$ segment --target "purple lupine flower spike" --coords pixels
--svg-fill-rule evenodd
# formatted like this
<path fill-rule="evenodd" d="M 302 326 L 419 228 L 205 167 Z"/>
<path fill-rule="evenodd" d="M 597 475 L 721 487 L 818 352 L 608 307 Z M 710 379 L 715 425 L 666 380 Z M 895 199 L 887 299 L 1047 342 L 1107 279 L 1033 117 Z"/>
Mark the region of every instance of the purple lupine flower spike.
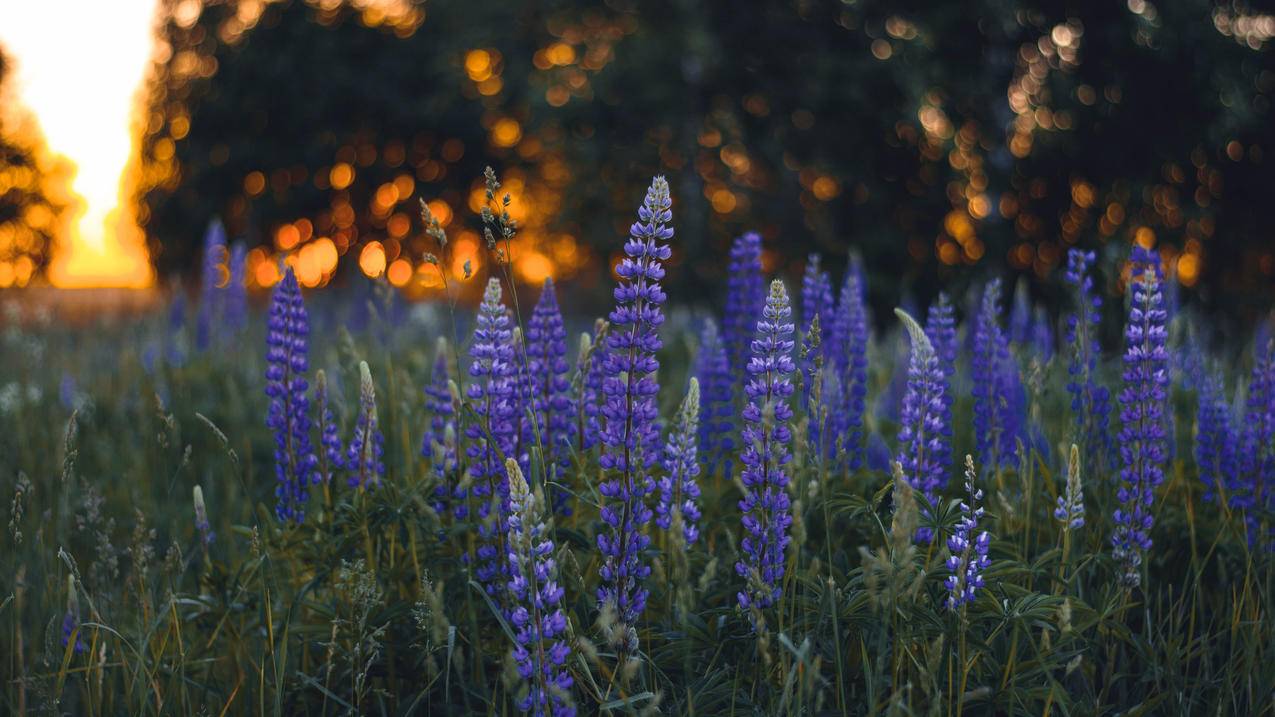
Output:
<path fill-rule="evenodd" d="M 450 379 L 448 357 L 449 346 L 445 338 L 439 337 L 436 344 L 435 357 L 429 381 L 424 389 L 426 413 L 430 419 L 422 442 L 421 455 L 430 462 L 432 471 L 437 482 L 433 492 L 433 508 L 441 516 L 446 515 L 450 509 L 454 518 L 463 519 L 468 516 L 465 501 L 467 490 L 463 485 L 452 486 L 448 482 L 458 466 L 456 439 L 455 409 L 449 387 Z"/>
<path fill-rule="evenodd" d="M 1236 487 L 1239 474 L 1237 449 L 1239 445 L 1238 436 L 1233 424 L 1231 408 L 1226 396 L 1220 376 L 1210 372 L 1203 372 L 1197 383 L 1197 423 L 1195 455 L 1199 479 L 1205 484 L 1205 500 L 1215 500 L 1218 489 L 1225 489 L 1228 493 Z"/>
<path fill-rule="evenodd" d="M 822 258 L 817 252 L 808 256 L 803 279 L 801 300 L 802 304 L 801 322 L 803 326 L 808 326 L 816 315 L 820 316 L 820 322 L 826 332 L 831 323 L 834 306 L 834 301 L 829 274 L 821 269 Z M 826 336 L 821 336 L 821 343 L 825 343 Z"/>
<path fill-rule="evenodd" d="M 64 648 L 69 645 L 73 636 L 75 640 L 72 652 L 77 655 L 84 653 L 88 649 L 84 639 L 83 631 L 77 632 L 80 625 L 80 612 L 78 596 L 73 575 L 68 575 L 67 583 L 68 587 L 67 607 L 62 624 L 62 639 L 61 643 Z"/>
<path fill-rule="evenodd" d="M 653 179 L 624 248 L 625 256 L 615 270 L 621 281 L 614 290 L 616 306 L 611 313 L 605 369 L 601 467 L 607 476 L 598 489 L 604 499 L 600 514 L 605 526 L 596 539 L 603 558 L 598 599 L 602 611 L 614 614 L 619 652 L 631 652 L 637 649 L 636 623 L 644 610 L 648 592 L 643 584 L 651 569 L 641 555 L 651 541 L 644 528 L 653 515 L 645 500 L 654 486 L 649 472 L 657 457 L 659 436 L 657 425 L 658 362 L 656 354 L 662 345 L 657 331 L 664 320 L 661 307 L 667 297 L 659 284 L 665 273 L 662 265 L 672 254 L 667 242 L 673 235 L 668 184 L 662 176 Z"/>
<path fill-rule="evenodd" d="M 1275 338 L 1269 338 L 1264 345 L 1256 344 L 1254 348 L 1255 357 L 1245 403 L 1245 427 L 1241 440 L 1243 459 L 1239 465 L 1237 485 L 1232 492 L 1239 498 L 1237 505 L 1245 508 L 1250 544 L 1268 551 L 1275 550 L 1275 528 L 1271 527 L 1270 514 L 1275 507 Z M 1268 527 L 1262 532 L 1263 523 Z"/>
<path fill-rule="evenodd" d="M 1124 358 L 1123 387 L 1119 396 L 1121 429 L 1118 437 L 1122 464 L 1120 475 L 1121 483 L 1117 495 L 1120 505 L 1114 513 L 1113 556 L 1120 567 L 1122 584 L 1130 589 L 1140 585 L 1143 554 L 1153 546 L 1149 533 L 1154 521 L 1152 511 L 1155 488 L 1163 481 L 1167 447 L 1165 414 L 1167 410 L 1169 375 L 1166 320 L 1157 255 L 1136 245 L 1132 257 L 1131 302 L 1125 332 L 1126 348 Z"/>
<path fill-rule="evenodd" d="M 606 321 L 597 319 L 593 335 L 582 334 L 578 365 L 583 365 L 583 371 L 578 425 L 581 452 L 595 447 L 601 441 L 602 420 L 603 390 L 606 374 L 606 359 L 608 352 L 607 342 L 604 337 L 604 331 L 609 330 Z"/>
<path fill-rule="evenodd" d="M 225 308 L 224 294 L 228 284 L 227 277 L 223 276 L 223 264 L 226 260 L 226 233 L 220 219 L 212 219 L 205 234 L 200 293 L 200 302 L 196 319 L 196 347 L 200 352 L 207 350 L 212 342 L 214 327 L 222 320 Z"/>
<path fill-rule="evenodd" d="M 1000 279 L 994 279 L 985 287 L 979 313 L 975 323 L 973 351 L 971 364 L 974 404 L 974 421 L 977 448 L 981 461 L 992 470 L 1013 459 L 1018 441 L 1022 436 L 1025 413 L 1025 394 L 1014 358 L 1010 352 L 1008 338 L 999 323 L 1001 287 Z"/>
<path fill-rule="evenodd" d="M 947 465 L 942 461 L 950 459 L 950 439 L 951 429 L 945 397 L 946 379 L 939 359 L 923 329 L 911 316 L 900 308 L 894 311 L 906 328 L 912 344 L 906 389 L 901 408 L 896 460 L 903 468 L 904 477 L 913 489 L 922 491 L 932 503 L 946 481 Z M 918 533 L 918 540 L 927 541 L 933 537 L 928 529 L 922 528 Z"/>
<path fill-rule="evenodd" d="M 734 436 L 733 379 L 725 346 L 713 320 L 705 320 L 693 372 L 698 379 L 701 387 L 701 417 L 699 425 L 699 454 L 703 457 L 707 471 L 711 475 L 716 473 L 719 467 L 729 463 L 729 457 L 734 451 Z"/>
<path fill-rule="evenodd" d="M 315 391 L 315 405 L 319 423 L 319 431 L 321 451 L 318 455 L 317 472 L 318 481 L 328 485 L 335 473 L 345 465 L 344 452 L 337 424 L 332 411 L 325 372 L 321 369 L 316 372 Z"/>
<path fill-rule="evenodd" d="M 1069 345 L 1069 357 L 1067 389 L 1071 396 L 1071 408 L 1074 419 L 1076 434 L 1075 439 L 1092 467 L 1109 465 L 1113 445 L 1108 428 L 1111 409 L 1109 390 L 1097 382 L 1096 373 L 1100 349 L 1097 338 L 1102 298 L 1093 291 L 1093 279 L 1089 272 L 1095 260 L 1095 252 L 1070 249 L 1068 255 L 1068 263 L 1065 278 L 1074 291 L 1074 312 L 1067 317 L 1067 341 Z"/>
<path fill-rule="evenodd" d="M 990 567 L 991 561 L 988 555 L 990 544 L 990 535 L 986 530 L 978 532 L 979 523 L 985 511 L 979 504 L 983 497 L 981 489 L 974 488 L 976 479 L 973 457 L 966 455 L 965 487 L 969 502 L 961 501 L 960 506 L 961 517 L 953 535 L 948 538 L 947 544 L 950 554 L 945 564 L 950 573 L 944 583 L 949 592 L 947 604 L 950 609 L 956 609 L 975 600 L 977 589 L 984 587 L 985 583 L 982 573 Z"/>
<path fill-rule="evenodd" d="M 569 365 L 566 356 L 566 333 L 551 279 L 546 279 L 538 302 L 533 310 L 527 325 L 526 347 L 528 359 L 528 377 L 531 383 L 532 406 L 536 420 L 536 429 L 543 445 L 545 465 L 557 467 L 556 477 L 559 481 L 565 477 L 570 466 L 570 448 L 575 426 L 575 410 L 570 392 Z M 567 516 L 571 515 L 570 492 L 556 487 L 552 492 L 553 509 L 556 514 Z M 529 443 L 533 442 L 533 437 L 529 436 L 525 440 Z"/>
<path fill-rule="evenodd" d="M 275 439 L 276 513 L 280 521 L 304 522 L 304 504 L 308 498 L 309 485 L 319 477 L 315 473 L 317 459 L 311 445 L 307 373 L 309 322 L 301 292 L 293 271 L 289 267 L 273 292 L 268 321 L 267 346 L 266 394 L 270 400 L 266 425 L 273 430 Z"/>
<path fill-rule="evenodd" d="M 942 468 L 939 488 L 946 485 L 949 468 L 952 462 L 952 408 L 954 400 L 952 381 L 955 375 L 955 365 L 958 348 L 954 307 L 946 293 L 940 292 L 937 301 L 928 309 L 925 331 L 926 336 L 930 341 L 936 356 L 941 374 L 942 404 L 939 421 L 946 428 L 937 441 L 934 459 Z"/>
<path fill-rule="evenodd" d="M 658 482 L 659 497 L 655 510 L 655 523 L 665 531 L 674 529 L 680 524 L 686 546 L 693 545 L 698 537 L 698 522 L 701 514 L 698 505 L 700 489 L 696 480 L 700 470 L 697 458 L 697 433 L 700 411 L 700 390 L 698 380 L 692 376 L 687 394 L 679 410 L 676 423 L 665 444 L 662 465 L 665 472 Z"/>
<path fill-rule="evenodd" d="M 1042 363 L 1048 363 L 1053 357 L 1055 350 L 1055 341 L 1054 326 L 1051 322 L 1047 311 L 1044 306 L 1038 305 L 1034 308 L 1031 332 L 1031 344 L 1037 356 Z"/>
<path fill-rule="evenodd" d="M 745 590 L 738 593 L 738 602 L 743 609 L 765 609 L 780 599 L 791 523 L 790 500 L 787 490 L 788 477 L 785 466 L 790 459 L 789 445 L 791 438 L 789 423 L 794 413 L 788 402 L 794 390 L 790 377 L 796 368 L 792 357 L 794 328 L 789 297 L 782 281 L 774 280 L 752 344 L 753 356 L 748 365 L 750 378 L 745 388 L 748 403 L 744 411 L 743 448 L 740 459 L 744 466 L 740 477 L 746 492 L 739 504 L 745 534 L 741 542 L 742 559 L 736 563 L 736 572 L 746 580 Z"/>
<path fill-rule="evenodd" d="M 837 409 L 831 417 L 832 433 L 839 437 L 845 452 L 849 470 L 856 470 L 866 464 L 864 413 L 866 406 L 868 374 L 867 352 L 869 340 L 868 316 L 861 268 L 856 257 L 847 272 L 841 292 L 832 334 L 834 345 L 831 351 L 833 366 L 837 379 Z M 836 450 L 835 442 L 830 441 L 830 449 Z"/>
<path fill-rule="evenodd" d="M 467 449 L 466 454 L 470 461 L 469 471 L 474 480 L 470 492 L 477 499 L 476 518 L 480 540 L 476 575 L 490 596 L 498 596 L 503 592 L 506 546 L 509 488 L 504 459 L 513 456 L 516 441 L 514 407 L 516 375 L 509 318 L 502 303 L 502 292 L 499 280 L 494 277 L 489 279 L 479 311 L 470 350 L 471 362 L 466 396 L 477 418 L 466 426 Z"/>
<path fill-rule="evenodd" d="M 1057 499 L 1057 505 L 1053 517 L 1065 525 L 1067 530 L 1079 529 L 1085 525 L 1085 512 L 1083 488 L 1081 483 L 1079 449 L 1077 445 L 1073 443 L 1070 449 L 1067 480 L 1065 491 Z"/>
<path fill-rule="evenodd" d="M 1016 284 L 1012 302 L 1009 320 L 1009 337 L 1011 342 L 1021 347 L 1027 345 L 1030 339 L 1032 312 L 1027 280 L 1021 276 Z"/>
<path fill-rule="evenodd" d="M 347 450 L 346 468 L 348 476 L 346 481 L 350 487 L 371 488 L 378 486 L 384 476 L 385 468 L 383 461 L 383 436 L 379 428 L 374 386 L 367 361 L 360 361 L 360 392 L 359 413 L 355 423 L 354 432 Z"/>
<path fill-rule="evenodd" d="M 539 496 L 531 491 L 516 460 L 510 458 L 505 463 L 510 486 L 507 545 L 508 592 L 513 606 L 508 616 L 514 633 L 513 657 L 519 675 L 526 685 L 526 693 L 518 701 L 518 708 L 537 717 L 572 717 L 577 713 L 568 696 L 574 681 L 565 667 L 571 650 L 563 638 L 567 628 L 567 620 L 561 608 L 564 591 L 557 581 L 553 542 L 545 525 Z"/>
<path fill-rule="evenodd" d="M 741 387 L 747 380 L 746 366 L 750 353 L 750 343 L 754 334 L 756 317 L 760 315 L 766 298 L 761 253 L 762 244 L 760 234 L 747 233 L 735 240 L 730 250 L 724 320 L 722 333 L 730 366 L 735 373 L 737 386 Z"/>

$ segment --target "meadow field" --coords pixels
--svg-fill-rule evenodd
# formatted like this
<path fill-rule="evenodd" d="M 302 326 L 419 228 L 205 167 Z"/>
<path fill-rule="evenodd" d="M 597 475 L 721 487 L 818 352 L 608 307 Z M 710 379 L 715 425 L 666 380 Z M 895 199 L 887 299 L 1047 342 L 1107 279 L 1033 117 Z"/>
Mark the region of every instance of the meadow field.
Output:
<path fill-rule="evenodd" d="M 735 240 L 725 283 L 692 298 L 662 288 L 678 218 L 662 177 L 641 197 L 629 237 L 615 238 L 614 305 L 601 312 L 568 303 L 569 287 L 517 283 L 508 256 L 517 227 L 502 210 L 500 185 L 488 175 L 484 274 L 459 281 L 486 287 L 477 306 L 450 284 L 431 302 L 408 304 L 385 281 L 303 293 L 289 269 L 267 297 L 247 295 L 239 249 L 211 232 L 200 286 L 108 321 L 59 322 L 8 294 L 0 350 L 0 713 L 99 715 L 351 714 L 402 715 L 1258 715 L 1275 713 L 1275 498 L 1275 332 L 1270 314 L 1238 334 L 1221 334 L 1179 294 L 1157 251 L 1120 241 L 1072 251 L 1037 305 L 1006 276 L 979 275 L 973 288 L 923 306 L 872 307 L 866 287 L 893 278 L 865 274 L 848 239 L 846 275 L 830 277 L 813 255 L 796 274 L 765 275 L 758 235 Z M 448 235 L 422 205 L 435 260 L 448 265 Z"/>

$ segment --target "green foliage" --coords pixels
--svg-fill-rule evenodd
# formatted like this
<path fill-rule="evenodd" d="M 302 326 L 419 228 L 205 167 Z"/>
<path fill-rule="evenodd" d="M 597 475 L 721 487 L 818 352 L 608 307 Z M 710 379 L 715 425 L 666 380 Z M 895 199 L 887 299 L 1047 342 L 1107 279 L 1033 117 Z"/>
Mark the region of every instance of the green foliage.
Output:
<path fill-rule="evenodd" d="M 7 528 L 0 557 L 0 709 L 8 714 L 515 714 L 508 624 L 470 576 L 475 534 L 431 509 L 435 473 L 418 452 L 425 420 L 420 396 L 442 321 L 400 323 L 394 331 L 315 331 L 313 367 L 325 369 L 346 435 L 354 416 L 357 360 L 366 357 L 377 385 L 388 475 L 376 491 L 355 491 L 340 481 L 314 489 L 304 526 L 281 526 L 274 517 L 270 434 L 265 426 L 260 328 L 229 352 L 197 355 L 180 367 L 149 355 L 165 340 L 165 322 L 153 317 L 103 331 L 12 326 L 0 338 L 0 489 Z M 1271 554 L 1248 549 L 1242 515 L 1203 500 L 1186 440 L 1192 421 L 1189 397 L 1179 386 L 1175 403 L 1182 441 L 1156 503 L 1157 519 L 1144 588 L 1131 594 L 1116 586 L 1108 545 L 1112 474 L 1081 476 L 1090 503 L 1086 525 L 1066 534 L 1051 512 L 1067 477 L 1067 451 L 1032 456 L 1018 468 L 983 477 L 993 562 L 977 600 L 958 613 L 944 608 L 945 543 L 915 544 L 911 538 L 922 523 L 948 535 L 957 519 L 955 487 L 933 504 L 881 472 L 834 473 L 799 445 L 792 465 L 795 519 L 782 599 L 759 635 L 737 606 L 738 489 L 732 475 L 702 475 L 704 517 L 700 541 L 672 556 L 659 536 L 649 549 L 655 568 L 637 656 L 619 665 L 607 646 L 607 617 L 596 614 L 597 455 L 578 453 L 560 483 L 574 494 L 575 513 L 552 526 L 572 653 L 573 697 L 582 714 L 1041 715 L 1269 713 L 1275 677 Z M 1064 365 L 1045 365 L 1032 399 L 1049 437 L 1068 436 Z M 684 384 L 687 339 L 670 335 L 661 408 L 671 416 Z M 201 485 L 215 539 L 204 549 L 189 496 Z M 315 327 L 332 326 L 341 296 L 312 301 Z M 60 627 L 68 609 L 79 615 L 76 636 L 64 647 Z M 973 438 L 958 420 L 957 449 L 967 451 Z M 953 407 L 958 418 L 971 410 L 963 399 Z"/>

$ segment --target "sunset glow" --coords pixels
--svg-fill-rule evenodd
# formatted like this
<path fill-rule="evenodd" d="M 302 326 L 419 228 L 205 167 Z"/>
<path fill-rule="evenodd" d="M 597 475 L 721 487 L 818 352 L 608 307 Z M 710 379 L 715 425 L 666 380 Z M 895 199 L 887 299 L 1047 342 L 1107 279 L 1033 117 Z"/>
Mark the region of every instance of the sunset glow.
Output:
<path fill-rule="evenodd" d="M 84 211 L 73 220 L 70 235 L 59 238 L 48 273 L 50 282 L 59 287 L 145 287 L 154 282 L 142 235 L 121 192 L 123 175 L 137 142 L 130 126 L 135 99 L 152 50 L 151 24 L 156 0 L 117 0 L 107 3 L 93 0 L 45 1 L 17 1 L 0 3 L 0 42 L 16 60 L 16 96 L 36 117 L 52 152 L 65 156 L 77 167 L 71 189 L 83 199 Z"/>

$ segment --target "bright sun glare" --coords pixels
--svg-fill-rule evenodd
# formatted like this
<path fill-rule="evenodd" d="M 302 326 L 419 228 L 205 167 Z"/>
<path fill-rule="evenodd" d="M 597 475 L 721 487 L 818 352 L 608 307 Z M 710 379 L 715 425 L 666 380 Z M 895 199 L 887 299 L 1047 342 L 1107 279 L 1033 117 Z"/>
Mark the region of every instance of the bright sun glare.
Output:
<path fill-rule="evenodd" d="M 62 238 L 54 253 L 48 276 L 53 284 L 64 287 L 110 286 L 145 287 L 154 280 L 146 256 L 142 235 L 121 196 L 122 176 L 135 145 L 130 125 L 138 91 L 153 47 L 151 29 L 157 0 L 5 0 L 0 3 L 0 41 L 15 60 L 17 97 L 36 117 L 52 151 L 70 159 L 78 167 L 72 188 L 84 200 L 85 208 L 72 227 L 72 236 Z"/>

